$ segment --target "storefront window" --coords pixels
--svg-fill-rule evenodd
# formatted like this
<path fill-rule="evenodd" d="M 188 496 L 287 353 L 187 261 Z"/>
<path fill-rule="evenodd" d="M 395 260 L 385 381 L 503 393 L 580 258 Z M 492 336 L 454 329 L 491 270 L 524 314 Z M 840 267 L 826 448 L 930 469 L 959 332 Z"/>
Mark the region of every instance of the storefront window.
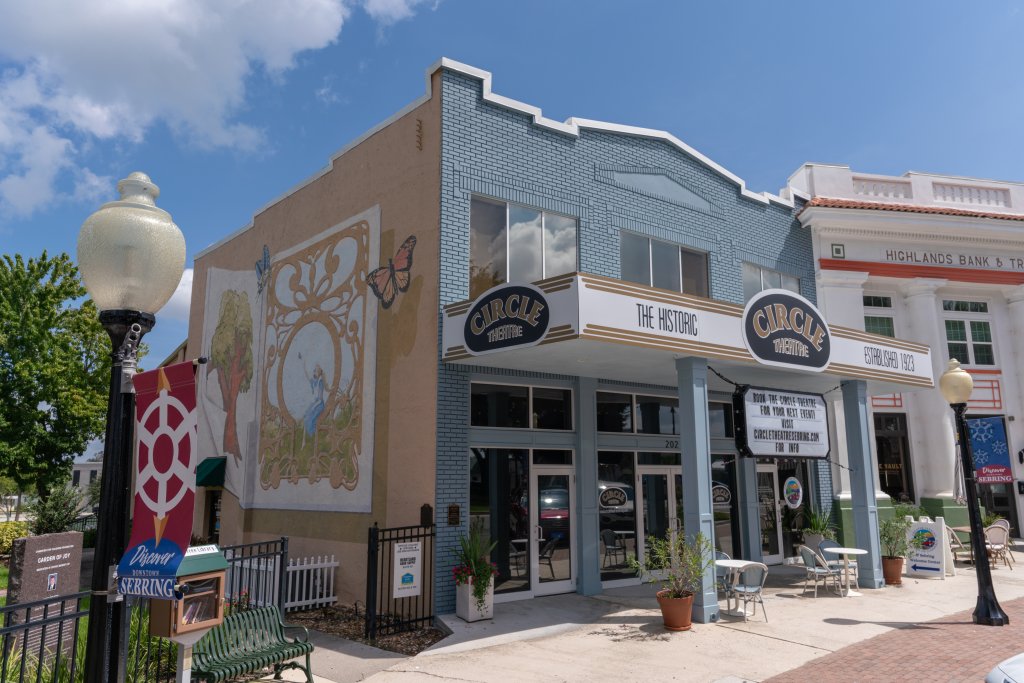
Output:
<path fill-rule="evenodd" d="M 572 430 L 572 392 L 567 389 L 532 387 L 532 403 L 533 425 L 535 429 Z"/>
<path fill-rule="evenodd" d="M 634 578 L 636 574 L 629 566 L 629 559 L 636 559 L 636 498 L 634 488 L 635 475 L 634 456 L 633 452 L 603 452 L 598 452 L 598 467 L 599 537 L 601 552 L 601 577 L 603 581 Z"/>
<path fill-rule="evenodd" d="M 733 409 L 731 404 L 718 402 L 708 402 L 709 425 L 710 435 L 713 438 L 731 438 L 735 437 L 733 423 Z"/>
<path fill-rule="evenodd" d="M 875 413 L 873 417 L 876 441 L 876 449 L 880 486 L 884 492 L 896 501 L 913 501 L 914 497 L 910 468 L 909 445 L 906 416 L 901 413 Z"/>
<path fill-rule="evenodd" d="M 596 396 L 597 408 L 597 431 L 602 432 L 633 432 L 632 406 L 632 395 L 604 392 L 598 392 Z"/>
<path fill-rule="evenodd" d="M 738 557 L 740 549 L 737 540 L 739 536 L 737 506 L 735 483 L 735 456 L 730 455 L 714 454 L 712 458 L 712 504 L 715 529 L 715 548 L 734 558 Z"/>
<path fill-rule="evenodd" d="M 528 590 L 530 585 L 529 540 L 530 536 L 529 513 L 529 452 L 524 449 L 501 449 L 471 448 L 469 460 L 470 488 L 470 524 L 479 520 L 489 535 L 489 540 L 495 543 L 491 558 L 498 567 L 498 574 L 495 578 L 495 594 Z"/>
<path fill-rule="evenodd" d="M 678 435 L 678 398 L 643 396 L 637 396 L 636 400 L 637 428 L 637 433 L 673 435 Z"/>
<path fill-rule="evenodd" d="M 529 387 L 472 383 L 471 400 L 471 425 L 484 427 L 525 428 L 529 426 Z"/>
<path fill-rule="evenodd" d="M 533 464 L 538 465 L 573 465 L 573 452 L 570 450 L 543 450 L 537 449 L 533 451 Z"/>

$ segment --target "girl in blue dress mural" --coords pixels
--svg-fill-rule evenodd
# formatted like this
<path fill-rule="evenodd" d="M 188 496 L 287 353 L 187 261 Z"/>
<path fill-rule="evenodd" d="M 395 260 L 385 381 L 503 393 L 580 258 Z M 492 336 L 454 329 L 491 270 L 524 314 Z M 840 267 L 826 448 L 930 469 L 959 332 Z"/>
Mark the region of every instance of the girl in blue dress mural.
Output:
<path fill-rule="evenodd" d="M 304 365 L 304 371 L 309 382 L 312 394 L 312 402 L 306 410 L 303 419 L 304 428 L 303 445 L 305 444 L 306 436 L 312 437 L 315 433 L 318 420 L 324 409 L 325 405 L 324 399 L 325 391 L 325 386 L 322 367 L 317 363 L 311 377 Z"/>

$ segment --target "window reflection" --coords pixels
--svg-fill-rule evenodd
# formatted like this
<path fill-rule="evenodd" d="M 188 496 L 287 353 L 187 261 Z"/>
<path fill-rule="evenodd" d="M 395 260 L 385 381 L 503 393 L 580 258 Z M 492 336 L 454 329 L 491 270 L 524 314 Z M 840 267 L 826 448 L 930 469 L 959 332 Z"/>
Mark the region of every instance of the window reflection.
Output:
<path fill-rule="evenodd" d="M 544 218 L 544 277 L 548 277 L 577 271 L 577 224 L 575 219 L 555 214 L 545 213 Z"/>
<path fill-rule="evenodd" d="M 532 282 L 543 278 L 542 253 L 542 219 L 541 212 L 516 205 L 509 205 L 509 281 Z"/>
<path fill-rule="evenodd" d="M 506 281 L 506 237 L 505 233 L 506 209 L 504 204 L 473 197 L 471 202 L 470 261 L 470 296 L 474 298 L 485 291 L 501 283 Z"/>
<path fill-rule="evenodd" d="M 632 395 L 604 392 L 598 392 L 596 397 L 597 407 L 597 430 L 605 432 L 632 432 Z"/>
<path fill-rule="evenodd" d="M 481 520 L 484 529 L 488 530 L 490 541 L 495 543 L 491 556 L 493 562 L 498 565 L 498 574 L 495 578 L 495 594 L 526 590 L 530 588 L 529 537 L 529 464 L 528 451 L 520 449 L 495 449 L 471 448 L 470 453 L 470 522 Z"/>

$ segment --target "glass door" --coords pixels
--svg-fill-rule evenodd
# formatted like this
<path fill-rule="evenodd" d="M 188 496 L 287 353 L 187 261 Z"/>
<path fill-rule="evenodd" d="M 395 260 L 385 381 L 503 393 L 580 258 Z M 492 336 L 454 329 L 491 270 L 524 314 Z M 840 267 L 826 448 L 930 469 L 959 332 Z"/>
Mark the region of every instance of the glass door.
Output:
<path fill-rule="evenodd" d="M 574 503 L 574 479 L 572 468 L 535 467 L 531 474 L 530 500 L 534 501 L 531 510 L 533 552 L 531 558 L 532 587 L 534 595 L 543 595 L 575 591 L 576 561 L 574 554 L 575 533 L 573 519 Z"/>
<path fill-rule="evenodd" d="M 651 538 L 665 538 L 680 531 L 682 527 L 682 494 L 681 475 L 676 467 L 640 467 L 639 472 L 640 506 L 642 512 L 641 519 L 644 557 Z"/>
<path fill-rule="evenodd" d="M 762 543 L 762 556 L 765 564 L 779 564 L 783 562 L 782 547 L 781 502 L 778 498 L 778 472 L 776 464 L 757 464 L 757 493 L 759 504 L 760 527 Z"/>

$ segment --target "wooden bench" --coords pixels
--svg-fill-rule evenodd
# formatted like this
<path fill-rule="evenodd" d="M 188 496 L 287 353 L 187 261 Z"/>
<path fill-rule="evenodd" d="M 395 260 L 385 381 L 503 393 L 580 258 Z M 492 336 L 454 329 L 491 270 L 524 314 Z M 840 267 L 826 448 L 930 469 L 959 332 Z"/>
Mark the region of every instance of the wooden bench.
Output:
<path fill-rule="evenodd" d="M 277 607 L 271 606 L 242 611 L 226 616 L 222 624 L 212 629 L 197 642 L 193 650 L 192 676 L 196 679 L 213 682 L 222 681 L 258 671 L 273 666 L 275 679 L 280 679 L 282 669 L 295 668 L 305 671 L 307 683 L 313 683 L 310 666 L 310 654 L 314 647 L 308 640 L 308 630 L 303 626 L 284 626 Z M 289 638 L 285 635 L 285 629 L 302 629 L 301 637 Z M 297 662 L 287 661 L 305 655 L 305 668 Z"/>

